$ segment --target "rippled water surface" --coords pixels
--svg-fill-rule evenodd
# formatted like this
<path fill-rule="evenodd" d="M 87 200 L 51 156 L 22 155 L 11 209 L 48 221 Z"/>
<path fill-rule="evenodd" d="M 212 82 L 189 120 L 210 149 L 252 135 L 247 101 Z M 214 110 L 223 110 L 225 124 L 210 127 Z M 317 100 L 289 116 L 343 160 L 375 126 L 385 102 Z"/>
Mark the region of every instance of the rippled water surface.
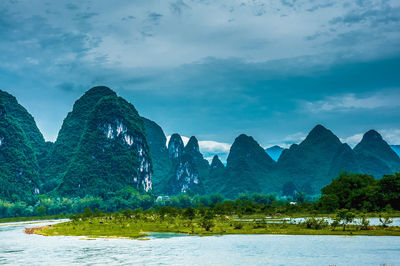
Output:
<path fill-rule="evenodd" d="M 275 235 L 237 235 L 202 237 L 165 234 L 154 234 L 150 240 L 144 241 L 124 239 L 108 239 L 84 240 L 80 237 L 47 237 L 36 235 L 28 235 L 23 232 L 24 228 L 54 223 L 53 220 L 34 224 L 24 223 L 0 224 L 0 264 L 23 265 L 63 265 L 78 264 L 101 265 L 106 264 L 113 265 L 118 264 L 133 265 L 153 264 L 194 265 L 331 265 L 383 265 L 400 265 L 400 237 L 347 236 L 297 236 Z"/>

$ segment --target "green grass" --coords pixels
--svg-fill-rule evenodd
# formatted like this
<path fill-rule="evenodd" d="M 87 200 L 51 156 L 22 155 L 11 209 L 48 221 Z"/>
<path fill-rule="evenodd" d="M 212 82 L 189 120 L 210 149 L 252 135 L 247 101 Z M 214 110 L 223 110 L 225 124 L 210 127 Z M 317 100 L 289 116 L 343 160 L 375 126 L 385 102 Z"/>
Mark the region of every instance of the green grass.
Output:
<path fill-rule="evenodd" d="M 391 227 L 371 226 L 369 230 L 360 230 L 358 226 L 352 225 L 348 225 L 345 232 L 340 226 L 334 230 L 329 226 L 323 229 L 318 230 L 306 228 L 304 225 L 294 224 L 263 224 L 252 222 L 235 222 L 231 218 L 221 217 L 212 219 L 214 226 L 208 231 L 201 227 L 201 219 L 197 218 L 192 222 L 178 217 L 161 220 L 156 217 L 151 216 L 145 219 L 116 219 L 110 220 L 102 218 L 93 218 L 82 221 L 72 221 L 34 230 L 34 233 L 49 236 L 63 235 L 72 236 L 103 237 L 139 238 L 146 236 L 146 232 L 167 232 L 193 234 L 202 236 L 209 235 L 242 234 L 274 234 L 297 235 L 359 235 L 382 236 L 400 236 L 400 227 Z M 245 219 L 250 217 L 241 217 Z"/>

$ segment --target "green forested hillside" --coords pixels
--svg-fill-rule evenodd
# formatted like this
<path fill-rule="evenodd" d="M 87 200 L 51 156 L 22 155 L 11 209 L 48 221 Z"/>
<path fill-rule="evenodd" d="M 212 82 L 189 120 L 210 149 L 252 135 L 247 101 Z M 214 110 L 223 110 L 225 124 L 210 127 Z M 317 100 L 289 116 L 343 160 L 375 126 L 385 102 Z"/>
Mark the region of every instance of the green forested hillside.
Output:
<path fill-rule="evenodd" d="M 43 184 L 46 192 L 53 190 L 62 181 L 62 177 L 67 169 L 68 166 L 73 158 L 85 128 L 87 120 L 99 100 L 104 97 L 109 96 L 116 96 L 115 92 L 108 88 L 103 86 L 95 87 L 89 90 L 75 102 L 73 109 L 64 120 L 56 141 L 46 159 L 46 164 L 44 167 L 43 178 L 46 182 Z"/>
<path fill-rule="evenodd" d="M 20 200 L 28 202 L 32 202 L 35 194 L 39 194 L 39 166 L 37 158 L 37 154 L 33 148 L 31 143 L 21 124 L 24 120 L 15 118 L 12 112 L 9 112 L 7 107 L 0 97 L 0 199 L 6 199 L 15 201 Z"/>
<path fill-rule="evenodd" d="M 31 115 L 8 93 L 0 91 L 0 199 L 12 202 L 8 206 L 22 202 L 43 202 L 49 196 L 62 204 L 73 198 L 72 202 L 105 200 L 109 209 L 111 205 L 124 206 L 130 201 L 135 201 L 135 206 L 141 206 L 137 199 L 143 197 L 146 207 L 152 199 L 151 193 L 170 196 L 183 194 L 200 195 L 218 193 L 227 198 L 235 198 L 244 193 L 275 193 L 301 200 L 307 195 L 319 194 L 321 188 L 328 184 L 343 171 L 372 175 L 377 179 L 400 170 L 400 159 L 379 133 L 373 130 L 366 133 L 361 141 L 354 149 L 339 140 L 331 131 L 320 125 L 315 126 L 301 144 L 294 144 L 283 152 L 276 163 L 253 138 L 243 134 L 237 137 L 231 147 L 226 168 L 216 155 L 210 165 L 203 157 L 196 137 L 192 136 L 185 146 L 179 134 L 172 134 L 167 148 L 165 134 L 160 126 L 155 122 L 139 116 L 134 106 L 106 87 L 100 86 L 89 90 L 75 102 L 72 110 L 65 119 L 55 143 L 45 142 Z M 284 193 L 289 187 L 290 193 Z M 183 201 L 188 199 L 182 196 Z"/>
<path fill-rule="evenodd" d="M 4 106 L 9 116 L 14 118 L 19 125 L 20 125 L 22 129 L 25 133 L 27 138 L 35 152 L 39 155 L 46 151 L 46 145 L 42 134 L 38 128 L 34 119 L 30 113 L 21 105 L 20 105 L 15 97 L 1 90 L 0 91 L 0 100 Z"/>
<path fill-rule="evenodd" d="M 146 192 L 152 189 L 151 177 L 152 175 L 152 165 L 147 142 L 145 136 L 144 124 L 136 109 L 129 103 L 123 99 L 115 95 L 109 95 L 101 98 L 94 107 L 92 112 L 88 115 L 85 127 L 76 150 L 64 176 L 60 186 L 57 190 L 63 195 L 75 195 L 79 196 L 92 195 L 106 197 L 109 193 L 114 192 L 128 186 L 130 186 Z"/>
<path fill-rule="evenodd" d="M 342 171 L 353 171 L 357 169 L 357 165 L 354 161 L 351 149 L 347 145 L 343 145 L 337 136 L 320 124 L 313 128 L 304 141 L 299 144 L 293 144 L 290 149 L 284 150 L 278 161 L 278 170 L 276 175 L 288 181 L 294 182 L 299 190 L 312 194 L 318 193 L 322 187 L 330 183 L 335 176 Z"/>
<path fill-rule="evenodd" d="M 400 159 L 390 146 L 384 141 L 382 137 L 379 133 L 374 130 L 371 130 L 365 133 L 361 141 L 354 149 L 355 154 L 360 166 L 362 172 L 370 174 L 380 179 L 383 175 L 391 174 L 396 171 L 400 171 Z"/>
<path fill-rule="evenodd" d="M 270 186 L 273 181 L 269 179 L 276 165 L 275 161 L 268 155 L 265 151 L 252 137 L 242 134 L 236 138 L 231 148 L 227 161 L 227 175 L 226 184 L 220 184 L 224 187 L 223 194 L 229 197 L 233 197 L 241 193 L 262 192 L 264 186 Z"/>

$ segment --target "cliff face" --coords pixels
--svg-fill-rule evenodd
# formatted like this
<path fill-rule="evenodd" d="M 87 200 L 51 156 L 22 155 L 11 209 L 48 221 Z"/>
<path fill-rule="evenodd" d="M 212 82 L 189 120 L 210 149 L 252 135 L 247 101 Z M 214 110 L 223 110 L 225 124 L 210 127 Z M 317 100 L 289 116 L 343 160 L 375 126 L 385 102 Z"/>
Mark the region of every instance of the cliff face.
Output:
<path fill-rule="evenodd" d="M 202 157 L 199 151 L 197 140 L 192 139 L 189 146 L 184 147 L 183 142 L 179 134 L 173 134 L 170 139 L 168 146 L 169 155 L 172 165 L 168 183 L 165 189 L 165 193 L 171 195 L 182 193 L 204 193 L 203 182 L 201 178 L 201 169 L 198 164 Z"/>
<path fill-rule="evenodd" d="M 182 155 L 183 155 L 184 147 L 183 141 L 182 140 L 179 134 L 176 133 L 171 135 L 168 145 L 168 152 L 170 159 L 174 160 L 175 159 L 176 159 Z"/>
<path fill-rule="evenodd" d="M 80 196 L 91 195 L 96 195 L 104 197 L 110 192 L 119 190 L 127 186 L 131 186 L 138 189 L 146 192 L 152 190 L 152 164 L 149 150 L 145 134 L 144 124 L 133 105 L 121 98 L 115 95 L 110 95 L 100 99 L 88 117 L 73 159 L 70 164 L 63 178 L 63 181 L 59 188 L 60 193 L 66 195 L 76 195 Z"/>
<path fill-rule="evenodd" d="M 146 133 L 146 137 L 149 147 L 149 149 L 153 164 L 153 169 L 154 171 L 152 179 L 153 186 L 153 190 L 155 194 L 163 194 L 168 181 L 172 165 L 172 161 L 170 160 L 168 150 L 166 144 L 166 137 L 161 127 L 153 121 L 145 118 L 141 118 L 144 122 L 145 129 Z"/>
<path fill-rule="evenodd" d="M 205 159 L 200 151 L 199 145 L 198 141 L 196 137 L 192 136 L 189 140 L 187 144 L 184 149 L 184 153 L 191 157 L 198 172 L 200 180 L 201 180 L 203 184 L 207 179 L 209 175 L 210 167 L 209 162 Z"/>

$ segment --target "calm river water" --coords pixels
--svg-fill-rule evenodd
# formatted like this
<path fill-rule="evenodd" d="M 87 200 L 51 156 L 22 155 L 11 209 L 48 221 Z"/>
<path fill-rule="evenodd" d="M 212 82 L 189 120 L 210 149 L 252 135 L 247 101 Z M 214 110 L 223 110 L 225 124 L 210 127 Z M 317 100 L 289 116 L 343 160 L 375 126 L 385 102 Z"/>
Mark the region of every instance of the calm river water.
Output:
<path fill-rule="evenodd" d="M 69 265 L 74 264 L 97 265 L 160 265 L 291 265 L 400 265 L 400 237 L 391 237 L 355 236 L 351 237 L 339 236 L 305 236 L 271 235 L 233 235 L 204 237 L 188 236 L 177 236 L 165 238 L 166 234 L 154 235 L 151 240 L 145 241 L 122 239 L 108 239 L 84 240 L 80 237 L 47 237 L 36 235 L 28 235 L 23 232 L 25 227 L 31 227 L 54 223 L 56 221 L 47 221 L 38 223 L 22 223 L 0 224 L 0 264 L 21 265 Z"/>

